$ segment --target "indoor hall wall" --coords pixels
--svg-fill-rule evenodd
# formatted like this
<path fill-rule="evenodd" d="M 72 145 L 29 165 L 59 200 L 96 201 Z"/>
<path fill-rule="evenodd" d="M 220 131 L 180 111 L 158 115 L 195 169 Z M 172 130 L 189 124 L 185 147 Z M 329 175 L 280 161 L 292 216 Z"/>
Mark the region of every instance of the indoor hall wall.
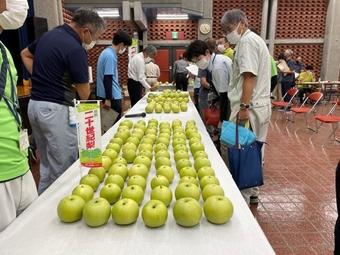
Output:
<path fill-rule="evenodd" d="M 193 40 L 197 39 L 198 35 L 198 21 L 196 20 L 155 20 L 148 23 L 148 39 L 149 41 L 160 40 L 165 40 L 167 31 L 172 31 L 183 32 L 185 40 Z"/>
<path fill-rule="evenodd" d="M 262 11 L 263 4 L 262 0 L 227 0 L 229 1 L 223 0 L 213 0 L 213 37 L 218 38 L 222 36 L 220 22 L 221 24 L 221 19 L 224 13 L 227 11 L 235 8 L 243 10 L 246 14 L 248 18 L 250 26 L 254 27 L 259 34 L 261 33 L 261 29 Z"/>
<path fill-rule="evenodd" d="M 278 0 L 278 7 L 276 29 L 276 39 L 287 39 L 294 42 L 297 39 L 304 39 L 308 42 L 308 40 L 323 39 L 325 35 L 326 20 L 328 0 Z M 283 50 L 289 47 L 294 51 L 295 57 L 301 56 L 303 60 L 306 64 L 313 64 L 316 75 L 318 78 L 320 74 L 322 62 L 323 48 L 323 43 L 297 43 L 290 44 L 275 44 L 275 58 Z"/>

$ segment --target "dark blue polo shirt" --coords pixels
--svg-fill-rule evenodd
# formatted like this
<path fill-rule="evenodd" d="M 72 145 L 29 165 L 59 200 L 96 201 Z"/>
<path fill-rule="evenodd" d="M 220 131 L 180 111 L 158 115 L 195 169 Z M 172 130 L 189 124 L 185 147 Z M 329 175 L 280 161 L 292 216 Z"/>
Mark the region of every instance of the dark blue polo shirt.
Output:
<path fill-rule="evenodd" d="M 29 51 L 34 55 L 33 71 L 32 76 L 32 85 L 31 100 L 46 101 L 66 105 L 73 105 L 73 100 L 76 96 L 75 90 L 72 84 L 83 83 L 88 83 L 89 79 L 88 74 L 88 62 L 86 52 L 82 46 L 81 40 L 76 32 L 68 25 L 64 24 L 46 33 L 39 39 L 28 46 Z"/>

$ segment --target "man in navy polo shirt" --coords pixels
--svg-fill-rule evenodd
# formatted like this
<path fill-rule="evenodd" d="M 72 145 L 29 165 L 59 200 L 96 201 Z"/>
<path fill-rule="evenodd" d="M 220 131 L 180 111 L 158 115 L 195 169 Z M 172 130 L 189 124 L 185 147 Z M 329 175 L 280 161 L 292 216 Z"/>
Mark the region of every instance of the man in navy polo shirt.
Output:
<path fill-rule="evenodd" d="M 116 120 L 117 122 L 120 118 L 122 113 L 122 91 L 121 87 L 119 83 L 117 66 L 118 62 L 118 54 L 123 54 L 128 46 L 131 46 L 132 42 L 132 38 L 126 33 L 122 31 L 118 31 L 118 32 L 114 34 L 112 41 L 112 45 L 106 48 L 100 55 L 98 59 L 97 68 L 97 75 L 96 92 L 98 99 L 102 100 L 105 108 L 111 108 L 119 114 Z"/>
<path fill-rule="evenodd" d="M 26 68 L 32 75 L 32 91 L 28 109 L 28 113 L 34 136 L 40 156 L 40 172 L 39 193 L 43 192 L 46 188 L 64 172 L 78 157 L 76 127 L 73 121 L 74 115 L 73 99 L 76 99 L 76 92 L 81 100 L 88 99 L 90 94 L 87 57 L 86 50 L 94 46 L 95 42 L 103 31 L 105 26 L 103 21 L 95 11 L 81 9 L 76 11 L 70 24 L 65 24 L 54 29 L 44 34 L 41 38 L 34 42 L 22 51 L 21 56 Z"/>

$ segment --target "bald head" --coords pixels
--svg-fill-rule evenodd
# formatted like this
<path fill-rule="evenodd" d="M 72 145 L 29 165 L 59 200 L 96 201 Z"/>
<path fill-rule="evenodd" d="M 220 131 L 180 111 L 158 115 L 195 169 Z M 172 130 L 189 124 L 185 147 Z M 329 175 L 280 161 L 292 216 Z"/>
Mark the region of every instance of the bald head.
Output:
<path fill-rule="evenodd" d="M 293 55 L 293 51 L 290 49 L 286 49 L 284 53 L 285 58 L 289 60 L 290 59 L 292 59 Z"/>

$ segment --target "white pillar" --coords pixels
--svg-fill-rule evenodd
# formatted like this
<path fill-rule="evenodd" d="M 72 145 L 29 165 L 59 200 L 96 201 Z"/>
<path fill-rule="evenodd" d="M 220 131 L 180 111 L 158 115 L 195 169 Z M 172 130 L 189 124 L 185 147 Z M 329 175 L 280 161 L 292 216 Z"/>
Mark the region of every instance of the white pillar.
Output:
<path fill-rule="evenodd" d="M 199 20 L 198 27 L 198 38 L 199 40 L 203 40 L 207 38 L 212 37 L 213 21 L 212 22 L 213 8 L 213 0 L 204 0 L 203 3 L 203 17 Z M 200 32 L 200 28 L 201 24 L 209 24 L 211 29 L 211 30 L 208 34 L 204 35 Z"/>
<path fill-rule="evenodd" d="M 263 0 L 262 16 L 261 31 L 261 36 L 264 40 L 268 39 L 266 37 L 267 32 L 267 28 L 268 12 L 269 0 Z"/>
<path fill-rule="evenodd" d="M 48 29 L 50 30 L 55 27 L 60 25 L 63 24 L 62 0 L 50 0 L 48 1 L 44 0 L 34 0 L 34 4 L 35 16 L 38 17 L 46 18 L 48 23 Z"/>
<path fill-rule="evenodd" d="M 340 1 L 336 0 L 330 0 L 328 6 L 326 22 L 325 39 L 324 43 L 322 64 L 321 71 L 321 79 L 326 80 L 338 80 L 340 73 L 340 14 L 339 16 L 340 10 Z"/>
<path fill-rule="evenodd" d="M 276 32 L 277 15 L 278 1 L 279 0 L 273 0 L 272 2 L 270 14 L 270 20 L 269 37 L 269 51 L 272 56 L 274 52 L 274 47 Z"/>

